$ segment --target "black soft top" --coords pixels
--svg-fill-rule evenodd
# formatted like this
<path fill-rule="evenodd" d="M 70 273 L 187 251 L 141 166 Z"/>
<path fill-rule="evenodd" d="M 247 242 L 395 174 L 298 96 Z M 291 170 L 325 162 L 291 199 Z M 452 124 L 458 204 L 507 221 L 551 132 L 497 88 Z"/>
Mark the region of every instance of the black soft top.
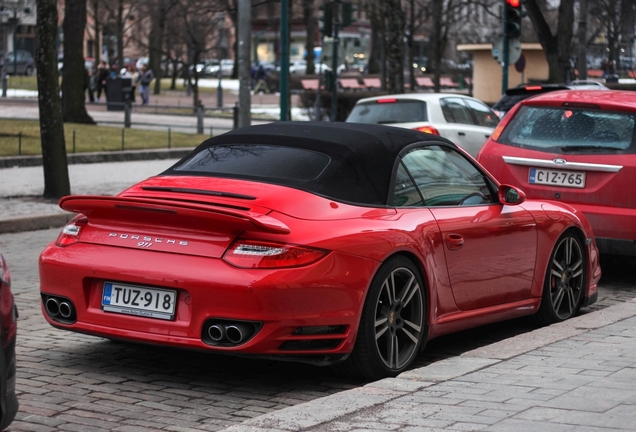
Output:
<path fill-rule="evenodd" d="M 297 188 L 328 197 L 335 200 L 366 205 L 386 205 L 395 161 L 402 150 L 412 144 L 428 141 L 451 143 L 443 138 L 408 129 L 379 125 L 348 123 L 306 122 L 277 122 L 237 129 L 204 141 L 190 154 L 161 175 L 201 175 L 219 177 L 230 177 L 269 182 Z M 216 146 L 227 146 L 228 144 L 261 145 L 298 148 L 308 150 L 326 155 L 330 160 L 325 169 L 317 177 L 310 180 L 304 179 L 255 178 L 250 172 L 228 175 L 192 170 L 185 172 L 178 168 L 198 154 Z"/>

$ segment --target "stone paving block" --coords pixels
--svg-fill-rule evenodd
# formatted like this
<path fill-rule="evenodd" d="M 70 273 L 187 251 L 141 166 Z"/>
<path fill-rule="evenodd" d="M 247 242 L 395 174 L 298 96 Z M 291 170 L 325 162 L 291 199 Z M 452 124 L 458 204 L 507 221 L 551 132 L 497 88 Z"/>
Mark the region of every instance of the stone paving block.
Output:
<path fill-rule="evenodd" d="M 570 425 L 566 425 L 541 422 L 536 422 L 528 420 L 506 419 L 490 426 L 486 429 L 490 432 L 508 432 L 512 431 L 519 432 L 535 432 L 539 431 L 544 432 L 559 432 L 574 431 L 575 429 Z"/>
<path fill-rule="evenodd" d="M 550 421 L 566 412 L 566 410 L 548 407 L 532 407 L 511 417 L 517 419 L 535 421 Z"/>
<path fill-rule="evenodd" d="M 478 358 L 471 358 L 466 356 L 459 358 L 452 358 L 436 362 L 425 367 L 401 373 L 398 377 L 402 379 L 408 379 L 432 382 L 437 382 L 444 381 L 476 371 L 499 362 L 497 360 Z"/>

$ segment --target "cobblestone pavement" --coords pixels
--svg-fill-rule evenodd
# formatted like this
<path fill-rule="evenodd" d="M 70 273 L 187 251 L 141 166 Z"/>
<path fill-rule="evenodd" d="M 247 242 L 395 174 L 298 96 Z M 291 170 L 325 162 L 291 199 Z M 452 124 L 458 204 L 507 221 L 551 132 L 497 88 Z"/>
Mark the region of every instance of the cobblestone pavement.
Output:
<path fill-rule="evenodd" d="M 366 384 L 360 381 L 338 375 L 330 369 L 292 363 L 238 358 L 195 352 L 116 342 L 54 329 L 42 318 L 38 291 L 37 258 L 45 244 L 57 237 L 59 229 L 0 235 L 0 251 L 4 254 L 12 272 L 12 287 L 20 312 L 18 339 L 18 375 L 17 386 L 21 406 L 17 417 L 8 431 L 146 431 L 155 430 L 178 431 L 212 431 L 221 429 L 261 415 Z M 516 320 L 507 323 L 483 327 L 432 341 L 418 361 L 418 367 L 535 329 L 528 320 Z M 635 297 L 634 262 L 627 260 L 607 260 L 603 266 L 607 269 L 596 310 Z"/>

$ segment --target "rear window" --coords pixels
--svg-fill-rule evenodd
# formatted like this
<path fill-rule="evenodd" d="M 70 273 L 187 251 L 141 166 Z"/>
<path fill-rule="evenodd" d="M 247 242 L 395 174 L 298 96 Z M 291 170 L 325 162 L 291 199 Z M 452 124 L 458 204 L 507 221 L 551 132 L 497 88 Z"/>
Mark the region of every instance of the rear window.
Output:
<path fill-rule="evenodd" d="M 415 122 L 428 121 L 425 101 L 392 99 L 382 100 L 381 98 L 380 102 L 374 102 L 355 105 L 352 111 L 346 121 L 351 123 L 384 124 Z"/>
<path fill-rule="evenodd" d="M 175 172 L 189 172 L 206 173 L 223 177 L 225 176 L 252 179 L 262 179 L 285 184 L 289 181 L 296 182 L 304 182 L 314 180 L 320 175 L 330 162 L 330 158 L 325 154 L 303 149 L 267 145 L 245 144 L 236 144 L 232 145 L 218 145 L 205 148 L 193 155 L 188 159 L 174 167 Z"/>
<path fill-rule="evenodd" d="M 505 129 L 498 142 L 525 148 L 560 153 L 634 153 L 634 132 L 636 121 L 633 113 L 612 112 L 597 110 L 586 110 L 563 108 L 554 108 L 523 106 Z"/>

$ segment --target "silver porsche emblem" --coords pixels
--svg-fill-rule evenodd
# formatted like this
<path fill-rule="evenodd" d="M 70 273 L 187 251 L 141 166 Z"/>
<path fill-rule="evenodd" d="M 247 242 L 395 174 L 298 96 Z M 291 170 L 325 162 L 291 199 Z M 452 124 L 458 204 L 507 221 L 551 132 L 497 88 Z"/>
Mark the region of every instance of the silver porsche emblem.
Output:
<path fill-rule="evenodd" d="M 110 232 L 108 237 L 116 237 L 120 239 L 128 240 L 137 241 L 137 246 L 145 248 L 151 247 L 155 243 L 163 243 L 176 245 L 183 246 L 188 246 L 189 242 L 184 240 L 156 237 L 147 236 L 135 234 L 125 233 Z"/>

